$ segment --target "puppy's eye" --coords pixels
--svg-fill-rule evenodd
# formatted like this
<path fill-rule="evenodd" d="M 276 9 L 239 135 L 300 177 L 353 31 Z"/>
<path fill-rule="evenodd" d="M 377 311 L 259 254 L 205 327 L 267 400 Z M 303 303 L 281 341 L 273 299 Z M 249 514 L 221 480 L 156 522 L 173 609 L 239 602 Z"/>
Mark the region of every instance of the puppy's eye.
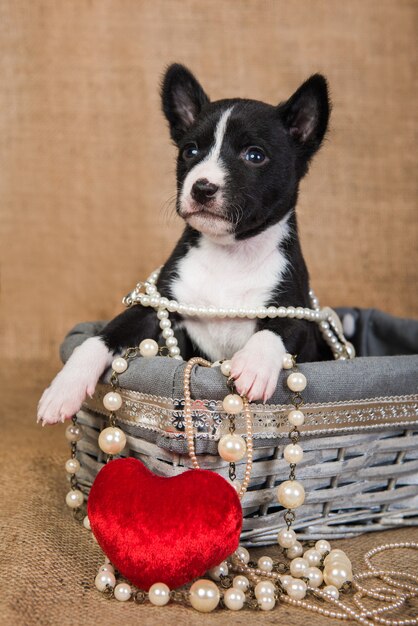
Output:
<path fill-rule="evenodd" d="M 182 152 L 182 158 L 185 160 L 189 160 L 194 158 L 199 155 L 199 151 L 197 146 L 195 143 L 191 143 L 186 145 Z"/>
<path fill-rule="evenodd" d="M 253 165 L 259 165 L 263 163 L 267 160 L 267 156 L 261 148 L 253 146 L 246 149 L 242 155 L 245 160 Z"/>

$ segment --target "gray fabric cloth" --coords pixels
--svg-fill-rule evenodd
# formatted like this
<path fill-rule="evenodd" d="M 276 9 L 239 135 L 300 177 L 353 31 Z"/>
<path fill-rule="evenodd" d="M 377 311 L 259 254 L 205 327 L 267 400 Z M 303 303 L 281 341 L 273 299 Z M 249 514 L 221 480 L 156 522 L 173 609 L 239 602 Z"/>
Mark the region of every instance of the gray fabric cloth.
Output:
<path fill-rule="evenodd" d="M 299 369 L 307 376 L 308 385 L 304 393 L 304 402 L 319 403 L 414 394 L 418 392 L 418 354 L 418 321 L 400 319 L 375 310 L 341 309 L 338 313 L 343 316 L 349 314 L 354 316 L 354 335 L 350 340 L 354 342 L 361 356 L 349 361 L 331 361 L 300 364 Z M 121 387 L 144 393 L 168 397 L 182 397 L 184 363 L 164 357 L 149 359 L 139 357 L 132 360 L 127 371 L 119 376 Z M 192 374 L 191 385 L 192 395 L 196 398 L 221 400 L 227 392 L 225 378 L 218 368 L 195 367 Z M 60 352 L 63 363 L 67 360 L 74 349 L 86 339 L 99 333 L 105 322 L 89 322 L 79 324 L 71 330 L 62 344 Z M 287 374 L 282 372 L 275 392 L 269 403 L 284 404 L 289 402 L 289 392 L 285 384 Z M 102 378 L 103 382 L 109 382 L 110 373 L 109 369 Z M 397 344 L 400 352 L 395 357 Z"/>
<path fill-rule="evenodd" d="M 351 317 L 344 326 L 353 327 L 353 334 L 346 333 L 347 338 L 354 344 L 358 356 L 385 356 L 418 354 L 418 321 L 410 319 L 400 318 L 375 309 L 341 308 L 336 310 L 343 321 L 347 316 Z"/>

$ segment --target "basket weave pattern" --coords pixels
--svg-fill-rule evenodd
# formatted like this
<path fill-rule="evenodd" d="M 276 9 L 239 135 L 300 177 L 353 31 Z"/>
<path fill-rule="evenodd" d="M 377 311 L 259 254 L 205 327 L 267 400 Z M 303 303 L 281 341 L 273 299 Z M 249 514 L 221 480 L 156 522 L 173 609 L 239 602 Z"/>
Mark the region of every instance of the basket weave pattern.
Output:
<path fill-rule="evenodd" d="M 301 438 L 305 456 L 297 469 L 297 476 L 303 483 L 307 494 L 304 506 L 299 509 L 294 527 L 302 539 L 339 538 L 405 525 L 418 525 L 418 395 L 329 404 L 304 405 L 306 419 Z M 288 477 L 289 467 L 283 456 L 283 447 L 288 444 L 286 416 L 290 406 L 254 405 L 254 461 L 250 486 L 242 501 L 244 519 L 242 541 L 248 545 L 265 545 L 275 543 L 278 529 L 283 527 L 283 510 L 276 498 L 276 487 Z M 183 422 L 182 401 L 141 394 L 122 389 L 124 411 L 119 411 L 118 424 L 127 434 L 127 444 L 122 456 L 133 456 L 144 462 L 152 471 L 168 477 L 177 475 L 191 467 L 185 442 Z M 78 445 L 78 455 L 81 465 L 79 483 L 86 496 L 97 473 L 105 462 L 105 456 L 97 444 L 99 432 L 108 425 L 107 417 L 102 411 L 101 397 L 110 389 L 107 385 L 100 385 L 94 398 L 88 401 L 77 416 L 85 435 Z M 200 466 L 228 477 L 228 464 L 216 454 L 217 441 L 227 430 L 227 421 L 218 401 L 197 401 L 193 414 L 196 431 L 196 447 Z M 245 467 L 245 460 L 237 464 L 237 479 L 241 480 Z M 237 432 L 244 431 L 238 418 Z"/>

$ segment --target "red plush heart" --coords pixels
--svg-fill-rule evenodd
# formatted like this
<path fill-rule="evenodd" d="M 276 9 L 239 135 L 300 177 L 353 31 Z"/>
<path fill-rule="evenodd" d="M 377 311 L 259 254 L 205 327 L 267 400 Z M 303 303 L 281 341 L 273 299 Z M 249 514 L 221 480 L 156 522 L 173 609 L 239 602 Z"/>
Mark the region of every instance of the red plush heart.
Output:
<path fill-rule="evenodd" d="M 213 472 L 205 470 L 188 471 L 171 478 L 156 476 L 136 458 L 116 459 L 106 464 L 97 475 L 88 497 L 88 515 L 93 533 L 104 552 L 120 573 L 139 588 L 147 591 L 154 582 L 164 582 L 172 589 L 202 575 L 209 569 L 219 564 L 237 548 L 242 524 L 242 510 L 236 491 L 225 479 Z"/>

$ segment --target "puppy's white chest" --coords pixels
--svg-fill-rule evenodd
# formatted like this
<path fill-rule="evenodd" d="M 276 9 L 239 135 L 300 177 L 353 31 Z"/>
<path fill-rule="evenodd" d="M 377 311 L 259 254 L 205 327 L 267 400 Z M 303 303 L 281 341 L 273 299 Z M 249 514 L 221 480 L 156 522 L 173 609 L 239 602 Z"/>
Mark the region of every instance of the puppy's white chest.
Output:
<path fill-rule="evenodd" d="M 285 228 L 281 224 L 277 224 L 254 238 L 228 246 L 216 244 L 206 238 L 202 238 L 198 246 L 191 248 L 178 265 L 178 277 L 172 286 L 174 297 L 182 303 L 228 309 L 245 307 L 256 308 L 267 303 L 273 290 L 279 283 L 286 266 L 286 260 L 279 248 L 279 244 L 284 235 Z M 256 320 L 246 319 L 223 319 L 218 317 L 213 319 L 185 318 L 184 325 L 190 337 L 211 359 L 230 358 L 237 351 L 242 348 L 255 331 Z"/>

